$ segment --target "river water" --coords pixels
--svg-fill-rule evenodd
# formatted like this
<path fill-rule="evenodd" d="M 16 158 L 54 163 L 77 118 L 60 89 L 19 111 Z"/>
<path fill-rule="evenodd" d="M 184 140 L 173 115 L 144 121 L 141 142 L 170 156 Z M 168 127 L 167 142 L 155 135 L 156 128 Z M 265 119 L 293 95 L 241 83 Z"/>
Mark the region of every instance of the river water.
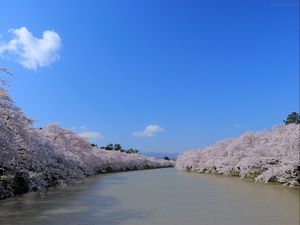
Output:
<path fill-rule="evenodd" d="M 260 184 L 238 178 L 178 172 L 174 168 L 162 169 L 117 173 L 97 176 L 87 179 L 84 183 L 63 189 L 51 190 L 45 194 L 31 193 L 16 198 L 0 201 L 0 225 L 6 225 L 139 225 L 299 225 L 299 189 L 294 189 L 273 184 Z"/>

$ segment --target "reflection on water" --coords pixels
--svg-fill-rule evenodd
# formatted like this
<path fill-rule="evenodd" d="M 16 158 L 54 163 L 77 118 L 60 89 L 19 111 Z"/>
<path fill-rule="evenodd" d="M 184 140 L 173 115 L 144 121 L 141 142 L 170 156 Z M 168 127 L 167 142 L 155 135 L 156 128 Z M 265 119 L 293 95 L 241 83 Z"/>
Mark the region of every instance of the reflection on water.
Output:
<path fill-rule="evenodd" d="M 181 173 L 172 168 L 167 169 L 139 171 L 111 174 L 89 178 L 85 183 L 61 190 L 52 190 L 45 194 L 30 193 L 17 198 L 10 199 L 0 202 L 0 225 L 48 225 L 59 224 L 66 225 L 70 224 L 75 225 L 299 225 L 299 190 L 270 184 L 259 184 L 235 178 L 218 176 Z"/>

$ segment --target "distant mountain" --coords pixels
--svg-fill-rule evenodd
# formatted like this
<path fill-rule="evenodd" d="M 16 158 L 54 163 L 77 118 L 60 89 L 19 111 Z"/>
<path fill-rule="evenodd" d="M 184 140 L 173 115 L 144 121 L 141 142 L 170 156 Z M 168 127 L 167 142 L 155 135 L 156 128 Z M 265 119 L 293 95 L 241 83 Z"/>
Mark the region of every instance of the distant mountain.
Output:
<path fill-rule="evenodd" d="M 166 156 L 171 159 L 176 160 L 177 157 L 179 153 L 173 152 L 169 153 L 171 152 L 142 152 L 142 154 L 146 156 L 160 158 L 164 158 Z"/>

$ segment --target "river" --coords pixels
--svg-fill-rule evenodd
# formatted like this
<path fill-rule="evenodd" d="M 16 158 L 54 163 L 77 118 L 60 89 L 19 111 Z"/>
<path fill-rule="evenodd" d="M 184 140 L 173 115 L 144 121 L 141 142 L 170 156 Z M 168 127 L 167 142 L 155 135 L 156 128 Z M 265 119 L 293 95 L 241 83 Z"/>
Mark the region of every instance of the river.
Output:
<path fill-rule="evenodd" d="M 87 179 L 84 183 L 61 189 L 53 189 L 45 194 L 31 193 L 14 198 L 0 201 L 0 225 L 6 225 L 140 225 L 299 225 L 299 189 L 290 188 L 272 184 L 259 184 L 254 182 L 233 177 L 227 177 L 179 172 L 172 168 L 161 169 L 116 173 L 96 176 Z"/>

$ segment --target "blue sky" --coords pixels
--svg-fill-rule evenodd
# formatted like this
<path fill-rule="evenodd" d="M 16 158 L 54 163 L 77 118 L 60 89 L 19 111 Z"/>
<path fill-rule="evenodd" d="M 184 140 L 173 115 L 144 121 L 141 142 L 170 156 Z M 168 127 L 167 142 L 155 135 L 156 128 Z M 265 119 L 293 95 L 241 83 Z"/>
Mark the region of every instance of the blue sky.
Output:
<path fill-rule="evenodd" d="M 290 112 L 299 110 L 299 1 L 249 0 L 183 1 L 149 0 L 103 1 L 99 0 L 79 1 L 26 1 L 26 4 L 15 0 L 1 2 L 0 27 L 0 45 L 8 42 L 14 36 L 7 30 L 25 27 L 37 38 L 41 38 L 45 30 L 53 31 L 60 36 L 61 48 L 58 52 L 59 58 L 48 65 L 35 68 L 26 68 L 15 55 L 3 54 L 0 58 L 0 65 L 11 68 L 16 78 L 10 78 L 10 92 L 14 100 L 29 116 L 35 119 L 37 127 L 53 122 L 57 122 L 66 128 L 72 128 L 81 133 L 91 132 L 100 133 L 94 141 L 101 145 L 109 143 L 120 143 L 126 147 L 132 147 L 145 151 L 175 152 L 207 146 L 225 138 L 234 137 L 247 130 L 271 129 L 275 125 L 281 123 Z"/>

